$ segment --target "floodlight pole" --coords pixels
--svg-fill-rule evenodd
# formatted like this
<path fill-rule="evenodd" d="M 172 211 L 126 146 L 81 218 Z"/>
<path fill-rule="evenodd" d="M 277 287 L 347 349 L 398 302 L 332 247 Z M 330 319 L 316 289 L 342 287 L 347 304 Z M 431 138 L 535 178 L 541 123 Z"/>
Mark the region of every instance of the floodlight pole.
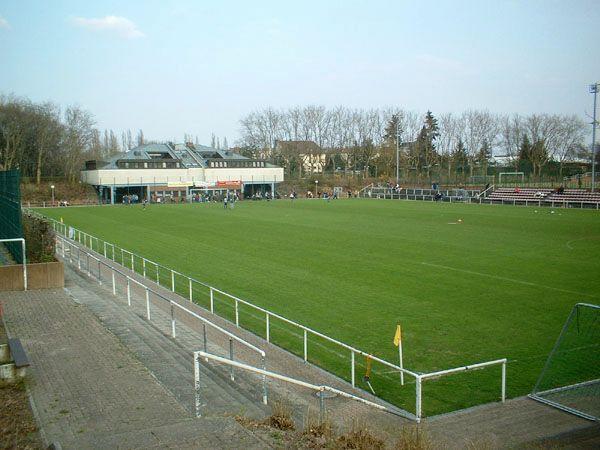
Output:
<path fill-rule="evenodd" d="M 399 117 L 396 124 L 396 184 L 399 185 L 399 150 L 400 130 L 400 122 Z"/>
<path fill-rule="evenodd" d="M 52 207 L 54 207 L 55 201 L 55 197 L 54 192 L 55 186 L 53 185 L 49 186 L 51 187 L 52 201 Z"/>
<path fill-rule="evenodd" d="M 592 145 L 591 149 L 592 163 L 592 172 L 591 191 L 595 193 L 595 175 L 596 153 L 596 144 L 595 133 L 597 124 L 596 117 L 597 95 L 598 91 L 599 83 L 594 83 L 596 84 L 590 85 L 590 93 L 594 93 L 593 111 L 592 134 Z"/>

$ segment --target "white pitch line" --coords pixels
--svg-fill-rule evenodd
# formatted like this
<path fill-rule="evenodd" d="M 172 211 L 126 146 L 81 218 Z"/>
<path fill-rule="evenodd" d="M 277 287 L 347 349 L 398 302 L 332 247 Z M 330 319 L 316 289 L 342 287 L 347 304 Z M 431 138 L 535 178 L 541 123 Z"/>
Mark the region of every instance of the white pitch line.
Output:
<path fill-rule="evenodd" d="M 571 244 L 578 241 L 589 239 L 598 239 L 598 237 L 594 236 L 586 236 L 579 238 L 568 241 L 566 244 L 567 247 L 572 250 L 576 250 L 569 244 Z"/>
<path fill-rule="evenodd" d="M 433 263 L 421 262 L 422 265 L 425 265 L 464 273 L 491 278 L 520 284 L 537 287 L 545 289 L 584 296 L 594 298 L 599 298 L 600 296 L 591 294 L 584 293 L 558 288 L 536 283 L 519 280 L 510 278 L 473 271 L 451 267 L 449 266 L 434 264 Z"/>

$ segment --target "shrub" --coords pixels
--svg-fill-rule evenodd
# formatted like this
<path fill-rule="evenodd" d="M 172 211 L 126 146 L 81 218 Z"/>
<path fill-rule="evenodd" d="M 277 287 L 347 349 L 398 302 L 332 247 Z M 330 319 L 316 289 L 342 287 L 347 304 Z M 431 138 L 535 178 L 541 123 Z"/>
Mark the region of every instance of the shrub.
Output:
<path fill-rule="evenodd" d="M 23 231 L 26 242 L 27 263 L 42 263 L 55 261 L 55 243 L 54 232 L 49 222 L 34 216 L 23 214 Z"/>

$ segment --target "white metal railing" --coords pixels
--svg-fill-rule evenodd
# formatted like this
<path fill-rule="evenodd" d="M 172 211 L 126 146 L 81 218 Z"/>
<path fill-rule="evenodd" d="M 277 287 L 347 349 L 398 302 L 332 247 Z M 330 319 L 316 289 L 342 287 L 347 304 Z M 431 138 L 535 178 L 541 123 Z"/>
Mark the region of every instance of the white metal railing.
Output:
<path fill-rule="evenodd" d="M 492 184 L 482 191 L 477 195 L 478 198 L 485 197 L 490 190 L 493 191 L 495 187 L 496 186 Z"/>
<path fill-rule="evenodd" d="M 308 337 L 310 335 L 323 339 L 348 351 L 350 355 L 350 379 L 352 387 L 356 387 L 356 356 L 364 357 L 388 367 L 394 372 L 411 376 L 415 379 L 415 415 L 419 421 L 422 414 L 421 384 L 423 380 L 430 378 L 468 370 L 475 367 L 485 367 L 490 365 L 499 364 L 498 360 L 465 366 L 445 371 L 432 375 L 410 370 L 390 362 L 319 332 L 299 323 L 200 281 L 103 240 L 50 218 L 42 216 L 32 211 L 31 212 L 51 222 L 55 231 L 64 235 L 100 254 L 118 264 L 182 296 L 176 289 L 176 276 L 181 277 L 187 281 L 186 299 L 194 304 L 193 290 L 194 284 L 208 288 L 210 313 L 216 314 L 215 301 L 215 292 L 233 301 L 235 314 L 234 324 L 240 328 L 239 307 L 240 303 L 264 315 L 266 340 L 271 343 L 271 319 L 275 318 L 301 330 L 303 342 L 303 356 L 304 362 L 309 362 Z M 170 274 L 170 279 L 166 286 L 160 276 L 160 268 Z M 150 278 L 152 271 L 148 271 L 148 267 L 153 267 L 156 274 L 155 279 Z M 503 394 L 505 391 L 505 371 L 503 367 Z M 400 377 L 392 377 L 391 380 L 400 381 Z M 136 269 L 136 258 L 141 264 L 137 264 L 138 272 Z M 504 393 L 501 400 L 505 400 Z"/>
<path fill-rule="evenodd" d="M 97 279 L 100 284 L 102 283 L 101 269 L 102 265 L 111 271 L 112 293 L 116 296 L 116 285 L 115 274 L 119 274 L 126 279 L 126 291 L 128 306 L 131 306 L 131 283 L 138 285 L 145 291 L 146 308 L 146 319 L 151 322 L 150 297 L 150 293 L 162 300 L 168 302 L 170 307 L 171 325 L 171 337 L 177 338 L 176 327 L 176 320 L 174 311 L 174 307 L 188 314 L 203 323 L 203 339 L 205 352 L 207 349 L 207 339 L 206 326 L 208 326 L 229 338 L 229 355 L 231 360 L 233 360 L 233 340 L 239 343 L 260 355 L 262 367 L 266 369 L 266 352 L 249 342 L 212 322 L 187 308 L 179 303 L 165 297 L 161 294 L 123 272 L 102 261 L 90 253 L 71 243 L 66 238 L 56 235 L 57 248 L 57 252 L 62 255 L 64 261 L 67 261 L 66 254 L 67 245 L 69 248 L 69 262 L 73 263 L 73 249 L 77 249 L 77 263 L 78 269 L 87 271 L 88 276 L 92 276 L 90 263 L 90 259 L 95 260 L 97 264 Z M 263 379 L 264 401 L 266 405 L 266 378 Z M 86 257 L 86 263 L 82 269 L 81 259 L 82 252 Z"/>
<path fill-rule="evenodd" d="M 234 361 L 205 352 L 197 350 L 194 354 L 195 397 L 195 402 L 196 416 L 200 418 L 201 414 L 200 408 L 201 406 L 200 391 L 200 359 L 211 360 L 242 369 L 271 378 L 286 382 L 313 390 L 319 394 L 320 412 L 321 421 L 324 421 L 325 412 L 324 401 L 325 399 L 324 392 L 330 392 L 335 394 L 393 414 L 414 419 L 412 415 L 403 413 L 379 404 L 329 386 L 323 385 L 317 385 L 276 373 Z"/>
<path fill-rule="evenodd" d="M 7 239 L 0 239 L 0 242 L 21 242 L 22 253 L 23 255 L 23 260 L 22 264 L 23 268 L 23 274 L 24 290 L 26 291 L 28 287 L 27 269 L 26 254 L 26 243 L 24 238 L 9 238 Z"/>

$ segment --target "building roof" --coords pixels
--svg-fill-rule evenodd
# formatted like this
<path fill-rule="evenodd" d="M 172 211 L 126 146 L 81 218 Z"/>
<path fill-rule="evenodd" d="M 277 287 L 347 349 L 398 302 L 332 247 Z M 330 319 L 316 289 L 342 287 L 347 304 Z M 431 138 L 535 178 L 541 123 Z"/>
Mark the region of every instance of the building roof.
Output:
<path fill-rule="evenodd" d="M 143 144 L 127 151 L 119 153 L 108 159 L 102 169 L 117 169 L 119 161 L 141 161 L 174 160 L 180 162 L 183 167 L 210 167 L 209 161 L 217 159 L 232 160 L 252 160 L 230 150 L 221 149 L 217 149 L 207 146 L 189 143 L 180 143 L 176 144 L 168 143 L 150 143 Z M 267 167 L 274 167 L 276 166 L 267 163 Z"/>

